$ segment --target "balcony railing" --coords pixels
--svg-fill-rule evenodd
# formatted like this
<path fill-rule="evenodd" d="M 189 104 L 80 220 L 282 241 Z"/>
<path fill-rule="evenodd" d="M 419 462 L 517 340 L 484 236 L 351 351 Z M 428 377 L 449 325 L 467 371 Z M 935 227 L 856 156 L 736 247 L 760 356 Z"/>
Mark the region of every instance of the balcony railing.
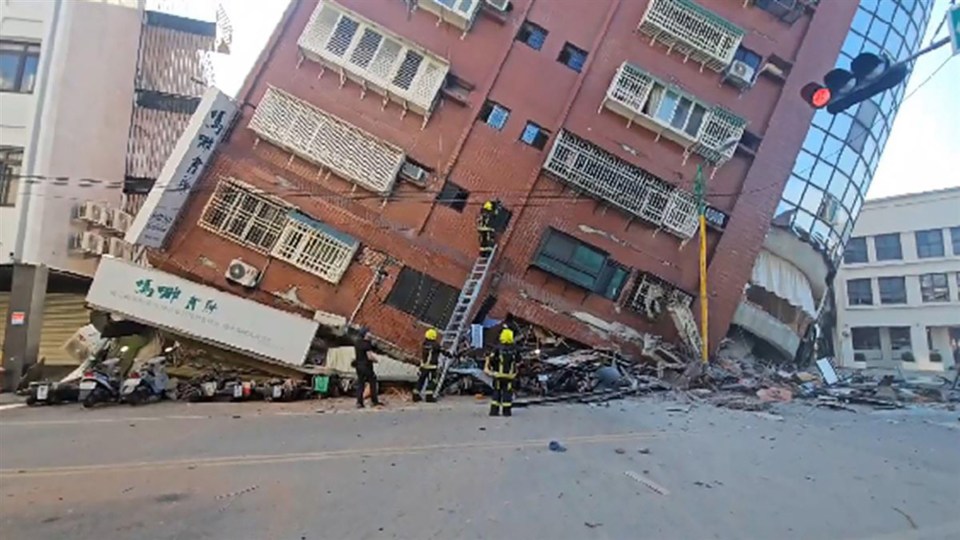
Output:
<path fill-rule="evenodd" d="M 663 136 L 683 146 L 685 150 L 685 158 L 691 153 L 696 153 L 716 164 L 722 164 L 733 156 L 736 145 L 729 142 L 740 140 L 746 128 L 746 121 L 723 108 L 707 104 L 698 100 L 692 95 L 661 80 L 632 64 L 624 62 L 617 71 L 607 91 L 602 106 L 627 118 L 629 126 L 636 122 L 655 132 L 658 137 Z"/>
<path fill-rule="evenodd" d="M 650 0 L 648 7 L 638 27 L 639 31 L 651 37 L 653 42 L 658 41 L 668 46 L 670 51 L 675 50 L 711 69 L 718 72 L 723 71 L 730 63 L 744 35 L 744 30 L 690 0 Z"/>
<path fill-rule="evenodd" d="M 625 161 L 594 144 L 566 131 L 561 131 L 557 137 L 543 168 L 562 181 L 657 227 L 661 227 L 683 239 L 693 238 L 698 226 L 697 204 L 693 195 L 677 188 L 645 170 Z"/>
<path fill-rule="evenodd" d="M 248 126 L 261 138 L 286 150 L 308 161 L 326 168 L 347 180 L 365 189 L 387 195 L 392 189 L 405 158 L 402 150 L 277 88 L 269 87 L 258 106 Z"/>
<path fill-rule="evenodd" d="M 369 89 L 384 96 L 384 107 L 388 100 L 396 101 L 406 109 L 424 116 L 425 123 L 433 108 L 450 67 L 447 61 L 396 35 L 370 21 L 328 0 L 323 0 L 317 7 L 297 43 L 305 57 L 337 71 L 340 75 L 342 85 L 348 77 L 361 85 L 365 91 Z"/>
<path fill-rule="evenodd" d="M 415 5 L 420 9 L 430 12 L 438 17 L 437 25 L 443 22 L 451 24 L 461 29 L 466 33 L 471 27 L 476 18 L 477 13 L 483 0 L 419 0 Z"/>

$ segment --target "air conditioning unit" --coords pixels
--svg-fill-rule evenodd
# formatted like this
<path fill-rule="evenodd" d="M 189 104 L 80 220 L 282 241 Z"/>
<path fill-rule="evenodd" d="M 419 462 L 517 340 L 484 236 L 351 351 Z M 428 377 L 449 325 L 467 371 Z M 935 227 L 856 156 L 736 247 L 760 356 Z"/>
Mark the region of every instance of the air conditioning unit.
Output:
<path fill-rule="evenodd" d="M 82 233 L 81 242 L 81 249 L 86 253 L 96 255 L 102 255 L 106 248 L 106 239 L 102 236 L 94 232 L 86 231 Z"/>
<path fill-rule="evenodd" d="M 425 185 L 428 174 L 426 170 L 419 166 L 409 162 L 405 162 L 400 169 L 400 175 L 411 182 L 420 185 Z"/>
<path fill-rule="evenodd" d="M 99 204 L 96 206 L 100 209 L 95 214 L 94 222 L 99 226 L 106 228 L 112 228 L 112 218 L 113 216 L 112 209 L 108 206 L 104 204 Z"/>
<path fill-rule="evenodd" d="M 260 276 L 260 270 L 254 266 L 239 259 L 233 259 L 230 263 L 225 274 L 227 281 L 249 288 L 253 288 L 257 286 Z"/>
<path fill-rule="evenodd" d="M 111 256 L 122 259 L 130 259 L 131 249 L 130 245 L 128 244 L 120 238 L 114 237 L 110 237 L 108 241 L 106 253 Z"/>
<path fill-rule="evenodd" d="M 74 206 L 72 212 L 72 218 L 74 219 L 92 222 L 95 221 L 99 211 L 99 206 L 97 203 L 90 201 L 85 201 Z"/>
<path fill-rule="evenodd" d="M 510 0 L 485 0 L 486 4 L 492 8 L 499 11 L 506 12 L 511 9 L 511 4 Z"/>
<path fill-rule="evenodd" d="M 132 221 L 132 216 L 126 212 L 120 209 L 110 209 L 111 216 L 110 223 L 110 227 L 118 232 L 123 233 L 127 231 Z"/>
<path fill-rule="evenodd" d="M 726 79 L 735 85 L 742 88 L 752 86 L 756 75 L 756 69 L 745 62 L 738 60 L 734 60 L 727 70 Z"/>
<path fill-rule="evenodd" d="M 68 252 L 74 253 L 83 252 L 83 234 L 78 232 L 79 233 L 73 233 L 69 236 L 68 241 Z"/>

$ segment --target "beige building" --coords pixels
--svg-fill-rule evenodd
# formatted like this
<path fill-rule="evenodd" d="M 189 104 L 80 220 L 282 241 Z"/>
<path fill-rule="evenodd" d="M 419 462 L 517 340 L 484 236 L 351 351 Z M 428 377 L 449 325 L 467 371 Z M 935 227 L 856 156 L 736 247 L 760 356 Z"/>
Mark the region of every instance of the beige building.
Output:
<path fill-rule="evenodd" d="M 89 319 L 83 299 L 101 255 L 132 259 L 137 255 L 122 236 L 212 79 L 212 57 L 223 35 L 216 0 L 0 0 L 0 314 L 0 336 L 5 366 L 10 359 L 27 364 L 43 356 L 52 364 L 64 356 L 60 347 L 68 336 Z M 193 19 L 200 4 L 209 7 L 207 20 Z M 187 8 L 189 16 L 178 16 L 177 6 Z"/>
<path fill-rule="evenodd" d="M 902 368 L 941 371 L 956 365 L 960 339 L 960 201 L 960 187 L 942 190 L 866 201 L 844 255 L 843 263 L 835 279 L 837 315 L 836 349 L 839 364 L 850 367 L 863 367 L 899 362 Z"/>

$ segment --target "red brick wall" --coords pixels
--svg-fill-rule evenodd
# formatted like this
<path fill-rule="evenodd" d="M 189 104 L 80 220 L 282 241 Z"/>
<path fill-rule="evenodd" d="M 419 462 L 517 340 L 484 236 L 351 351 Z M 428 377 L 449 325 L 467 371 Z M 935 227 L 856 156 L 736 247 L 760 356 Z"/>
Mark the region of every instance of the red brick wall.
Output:
<path fill-rule="evenodd" d="M 598 109 L 615 70 L 625 59 L 749 120 L 748 130 L 764 138 L 759 154 L 753 159 L 737 155 L 708 181 L 711 204 L 732 214 L 726 234 L 710 233 L 711 342 L 715 344 L 726 331 L 812 114 L 799 98 L 799 86 L 830 68 L 856 7 L 854 2 L 825 2 L 814 15 L 787 27 L 761 10 L 726 0 L 701 0 L 702 4 L 748 30 L 744 44 L 764 55 L 775 54 L 795 64 L 786 84 L 764 77 L 743 94 L 720 82 L 720 74 L 705 70 L 634 32 L 648 2 L 636 0 L 518 0 L 504 25 L 482 15 L 463 40 L 460 31 L 422 10 L 408 15 L 402 1 L 339 0 L 344 5 L 450 61 L 453 73 L 475 85 L 467 106 L 443 101 L 423 129 L 421 116 L 402 113 L 393 102 L 383 109 L 380 96 L 370 93 L 362 100 L 359 86 L 349 81 L 341 87 L 338 75 L 308 60 L 300 61 L 296 42 L 318 0 L 295 0 L 272 51 L 262 57 L 267 64 L 248 81 L 241 99 L 246 102 L 243 117 L 188 207 L 164 257 L 163 266 L 229 289 L 221 274 L 231 259 L 241 257 L 266 271 L 257 300 L 277 303 L 270 293 L 297 287 L 300 300 L 311 307 L 350 316 L 373 275 L 373 269 L 355 262 L 336 286 L 195 227 L 217 177 L 231 175 L 289 200 L 307 213 L 357 237 L 367 247 L 459 288 L 477 252 L 474 218 L 479 204 L 488 197 L 498 196 L 514 213 L 495 270 L 504 276 L 495 292 L 500 300 L 493 314 L 512 313 L 589 344 L 609 343 L 611 337 L 574 319 L 569 313 L 582 312 L 641 331 L 674 335 L 668 322 L 653 326 L 613 302 L 527 267 L 546 228 L 555 227 L 606 251 L 625 266 L 658 275 L 694 294 L 698 287 L 696 240 L 683 247 L 678 239 L 585 196 L 577 196 L 539 171 L 553 141 L 541 152 L 518 141 L 527 119 L 554 133 L 564 128 L 690 191 L 698 157 L 683 162 L 682 149 L 611 112 Z M 337 177 L 317 174 L 317 168 L 261 141 L 257 146 L 247 123 L 268 85 L 275 85 L 403 149 L 413 159 L 435 169 L 425 190 L 401 181 L 387 202 Z M 420 340 L 422 328 L 413 318 L 383 304 L 400 267 L 393 266 L 387 279 L 367 299 L 356 318 L 382 337 L 412 349 Z M 432 201 L 446 178 L 473 192 L 466 210 L 460 213 Z M 502 132 L 473 121 L 487 98 L 512 110 Z M 538 52 L 512 39 L 525 17 L 549 30 L 544 47 Z M 574 72 L 555 60 L 566 41 L 589 51 L 582 74 Z"/>

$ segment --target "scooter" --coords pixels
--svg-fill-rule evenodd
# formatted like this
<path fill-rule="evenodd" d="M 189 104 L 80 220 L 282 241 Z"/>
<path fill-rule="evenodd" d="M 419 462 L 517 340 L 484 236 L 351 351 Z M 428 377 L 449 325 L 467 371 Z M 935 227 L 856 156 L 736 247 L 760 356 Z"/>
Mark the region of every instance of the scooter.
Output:
<path fill-rule="evenodd" d="M 35 406 L 48 404 L 53 405 L 69 402 L 74 402 L 78 400 L 79 389 L 75 383 L 65 383 L 52 381 L 30 382 L 26 403 L 29 406 Z"/>
<path fill-rule="evenodd" d="M 94 359 L 83 374 L 79 386 L 79 399 L 83 407 L 90 408 L 100 403 L 118 400 L 120 393 L 120 386 L 121 382 L 118 365 L 121 358 L 100 359 L 100 357 Z M 122 347 L 120 351 L 122 355 L 126 351 L 126 347 Z"/>
<path fill-rule="evenodd" d="M 138 370 L 132 370 L 122 384 L 120 391 L 119 401 L 134 406 L 148 402 L 161 400 L 167 397 L 167 388 L 169 380 L 166 370 L 166 356 L 160 356 L 147 360 Z"/>

